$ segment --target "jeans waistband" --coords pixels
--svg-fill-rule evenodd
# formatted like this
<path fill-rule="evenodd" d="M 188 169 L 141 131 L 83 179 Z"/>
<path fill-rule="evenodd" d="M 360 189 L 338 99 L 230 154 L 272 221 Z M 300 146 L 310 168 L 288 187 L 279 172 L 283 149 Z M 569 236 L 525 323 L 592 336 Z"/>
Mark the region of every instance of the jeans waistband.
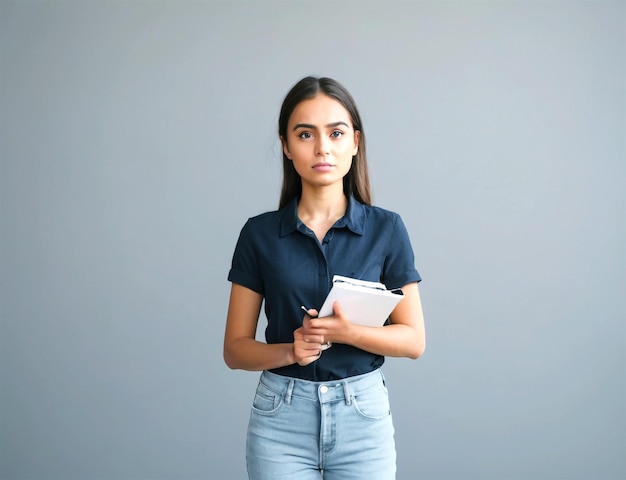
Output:
<path fill-rule="evenodd" d="M 298 397 L 325 403 L 341 400 L 350 405 L 353 397 L 364 391 L 384 385 L 384 376 L 380 368 L 368 373 L 339 380 L 320 382 L 316 382 L 279 375 L 265 370 L 261 375 L 260 383 L 284 396 L 285 403 L 290 404 L 293 397 Z"/>

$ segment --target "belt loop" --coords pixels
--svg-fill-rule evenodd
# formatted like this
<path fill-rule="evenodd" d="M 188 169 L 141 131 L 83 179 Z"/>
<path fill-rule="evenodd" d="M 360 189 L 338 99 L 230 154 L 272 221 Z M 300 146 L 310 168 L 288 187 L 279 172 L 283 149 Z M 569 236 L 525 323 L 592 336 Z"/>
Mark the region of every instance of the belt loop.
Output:
<path fill-rule="evenodd" d="M 296 380 L 292 379 L 289 382 L 285 398 L 285 403 L 290 405 L 295 382 L 295 381 Z"/>
<path fill-rule="evenodd" d="M 343 387 L 345 401 L 346 405 L 350 406 L 352 402 L 352 400 L 348 382 L 344 380 L 342 383 Z"/>

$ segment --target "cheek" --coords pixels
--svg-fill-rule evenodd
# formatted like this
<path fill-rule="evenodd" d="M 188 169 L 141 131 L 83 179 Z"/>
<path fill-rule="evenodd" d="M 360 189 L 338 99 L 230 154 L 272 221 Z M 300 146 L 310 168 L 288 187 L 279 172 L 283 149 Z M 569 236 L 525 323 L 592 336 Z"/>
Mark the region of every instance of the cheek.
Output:
<path fill-rule="evenodd" d="M 345 156 L 347 157 L 340 159 L 342 160 L 338 162 L 338 164 L 340 168 L 340 174 L 342 177 L 348 174 L 352 166 L 352 156 Z"/>
<path fill-rule="evenodd" d="M 289 149 L 289 156 L 295 166 L 297 167 L 297 164 L 301 164 L 307 161 L 311 156 L 311 154 L 307 152 L 307 150 L 300 145 L 299 146 Z"/>
<path fill-rule="evenodd" d="M 300 150 L 290 150 L 291 162 L 293 167 L 297 173 L 301 176 L 308 168 L 310 163 L 309 156 L 305 154 Z"/>
<path fill-rule="evenodd" d="M 354 148 L 350 145 L 346 145 L 341 149 L 342 150 L 337 152 L 337 156 L 341 158 L 343 161 L 351 163 L 354 156 Z"/>

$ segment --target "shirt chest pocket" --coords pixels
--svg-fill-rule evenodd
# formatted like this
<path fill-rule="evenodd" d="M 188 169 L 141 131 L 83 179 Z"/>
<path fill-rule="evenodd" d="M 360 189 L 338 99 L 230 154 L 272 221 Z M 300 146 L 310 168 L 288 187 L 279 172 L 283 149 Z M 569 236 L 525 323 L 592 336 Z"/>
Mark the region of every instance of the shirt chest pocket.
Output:
<path fill-rule="evenodd" d="M 362 280 L 378 282 L 382 281 L 384 259 L 382 256 L 370 255 L 359 255 L 342 259 L 337 264 L 333 270 L 335 275 L 336 274 Z"/>

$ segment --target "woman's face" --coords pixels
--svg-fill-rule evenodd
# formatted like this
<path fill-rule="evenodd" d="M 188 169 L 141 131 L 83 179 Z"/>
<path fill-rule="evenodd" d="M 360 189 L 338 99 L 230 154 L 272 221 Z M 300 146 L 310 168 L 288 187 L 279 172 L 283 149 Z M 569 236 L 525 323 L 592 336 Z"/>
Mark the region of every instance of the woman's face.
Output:
<path fill-rule="evenodd" d="M 357 152 L 360 132 L 354 130 L 350 114 L 339 102 L 324 94 L 320 94 L 311 99 L 300 102 L 296 107 L 290 117 L 287 127 L 286 139 L 281 137 L 284 153 L 293 163 L 295 169 L 302 179 L 303 189 L 308 186 L 320 187 L 342 183 L 343 177 L 349 172 L 352 162 L 352 158 Z"/>

